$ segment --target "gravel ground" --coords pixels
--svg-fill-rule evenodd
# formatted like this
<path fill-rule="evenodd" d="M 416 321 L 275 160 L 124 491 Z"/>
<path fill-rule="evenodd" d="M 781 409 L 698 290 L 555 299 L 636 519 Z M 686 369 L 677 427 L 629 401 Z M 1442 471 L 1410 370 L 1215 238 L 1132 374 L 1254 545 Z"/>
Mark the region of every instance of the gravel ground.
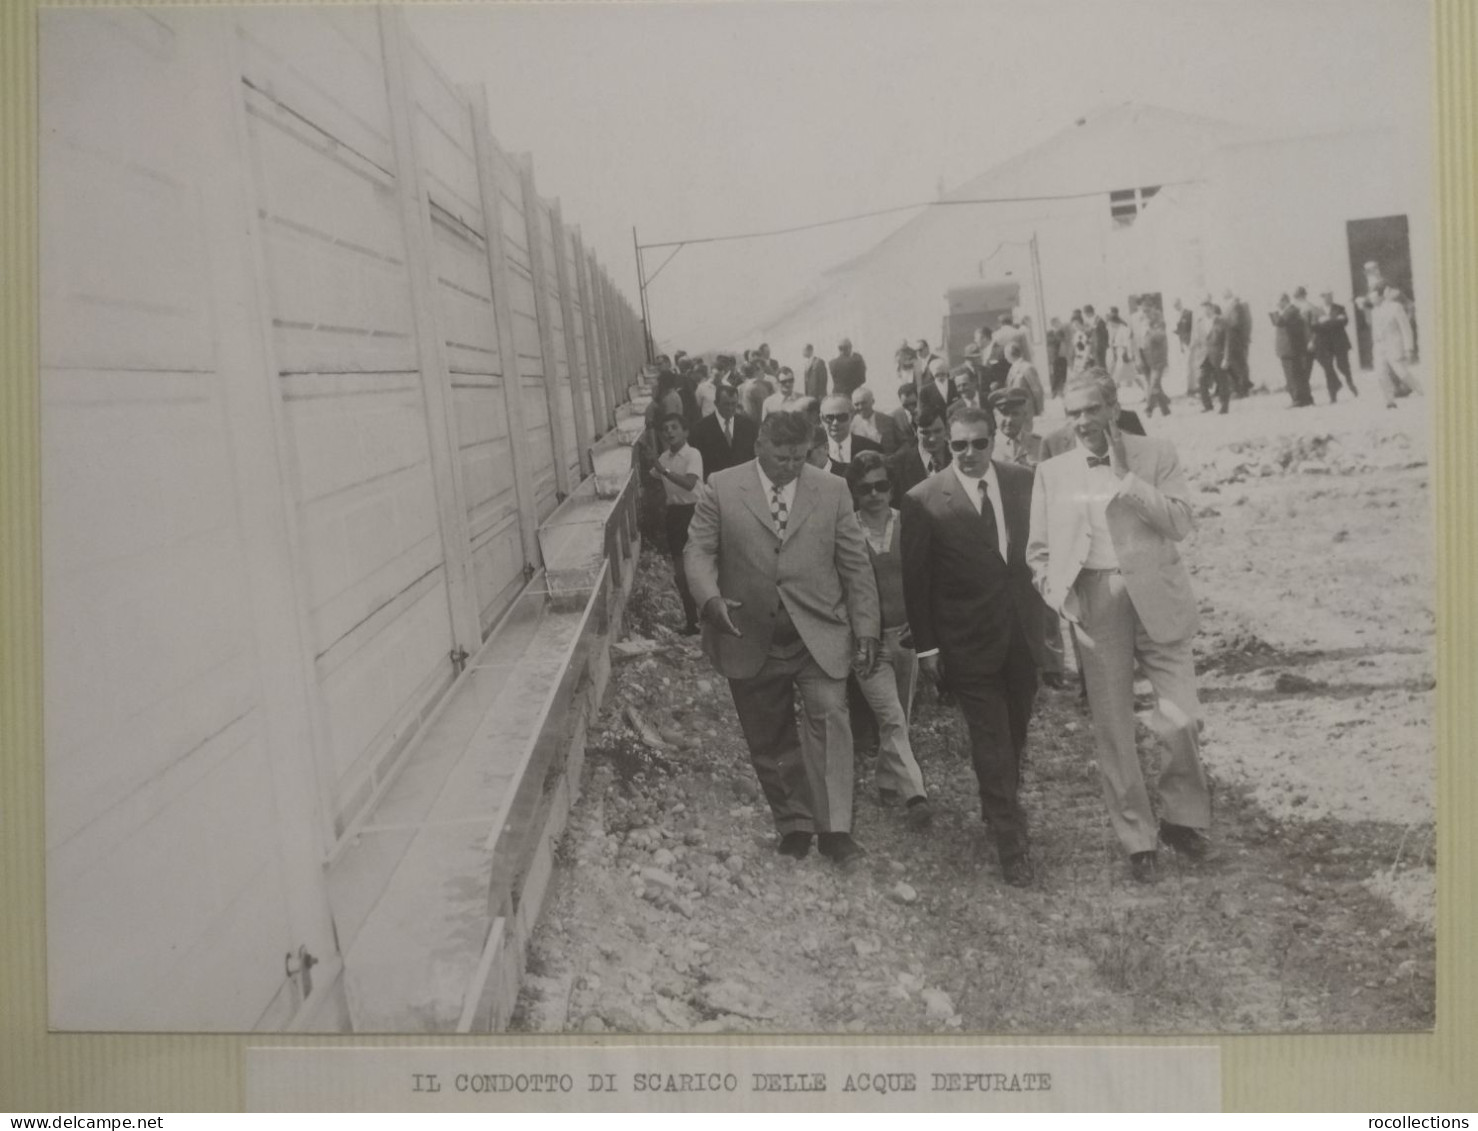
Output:
<path fill-rule="evenodd" d="M 1185 402 L 1151 430 L 1177 442 L 1194 488 L 1199 525 L 1189 548 L 1204 617 L 1196 648 L 1207 724 L 1204 755 L 1215 788 L 1215 858 L 1189 866 L 1166 853 L 1167 877 L 1150 889 L 1131 882 L 1103 811 L 1086 717 L 1073 692 L 1042 691 L 1030 739 L 1024 789 L 1039 879 L 1027 892 L 1002 886 L 983 830 L 959 712 L 926 702 L 917 709 L 913 735 L 937 816 L 930 831 L 917 833 L 875 799 L 870 756 L 859 754 L 856 833 L 870 855 L 848 875 L 814 855 L 799 863 L 776 855 L 772 825 L 738 735 L 728 691 L 693 641 L 670 632 L 681 620 L 665 559 L 645 554 L 627 614 L 629 656 L 617 658 L 610 697 L 591 733 L 584 791 L 562 843 L 551 900 L 532 944 L 515 1027 L 523 1031 L 1000 1033 L 1396 1031 L 1431 1027 L 1434 1014 L 1433 554 L 1424 401 L 1386 413 L 1372 394 L 1359 401 L 1290 412 L 1272 395 L 1237 403 L 1230 417 L 1204 416 Z"/>

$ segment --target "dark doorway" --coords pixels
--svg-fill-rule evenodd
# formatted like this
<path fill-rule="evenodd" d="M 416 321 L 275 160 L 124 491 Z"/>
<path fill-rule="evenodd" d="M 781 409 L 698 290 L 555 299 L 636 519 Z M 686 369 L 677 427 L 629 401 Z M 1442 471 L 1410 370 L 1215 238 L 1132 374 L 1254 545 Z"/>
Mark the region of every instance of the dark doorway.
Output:
<path fill-rule="evenodd" d="M 1406 301 L 1416 339 L 1413 280 L 1407 217 L 1402 215 L 1347 221 L 1347 238 L 1351 276 L 1351 293 L 1356 300 L 1352 313 L 1356 324 L 1359 361 L 1362 368 L 1370 368 L 1372 361 L 1370 324 L 1366 311 L 1358 301 L 1368 290 L 1366 263 L 1374 263 L 1386 282 L 1400 290 Z"/>

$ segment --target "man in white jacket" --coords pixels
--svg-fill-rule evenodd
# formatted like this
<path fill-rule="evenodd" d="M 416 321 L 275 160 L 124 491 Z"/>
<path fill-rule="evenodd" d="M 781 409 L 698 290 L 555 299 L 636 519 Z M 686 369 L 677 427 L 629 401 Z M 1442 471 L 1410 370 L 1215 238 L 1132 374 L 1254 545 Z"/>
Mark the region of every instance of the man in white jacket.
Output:
<path fill-rule="evenodd" d="M 1187 568 L 1176 546 L 1193 528 L 1189 491 L 1173 445 L 1163 440 L 1126 434 L 1116 423 L 1117 406 L 1093 377 L 1079 376 L 1068 381 L 1063 406 L 1077 434 L 1078 446 L 1037 465 L 1026 558 L 1047 606 L 1073 623 L 1092 719 L 1101 783 L 1112 826 L 1129 855 L 1133 878 L 1152 883 L 1158 876 L 1157 840 L 1162 840 L 1182 855 L 1197 860 L 1209 853 L 1210 795 L 1199 752 L 1199 714 L 1191 641 L 1199 623 Z M 1151 682 L 1159 703 L 1151 722 L 1166 748 L 1157 784 L 1163 811 L 1157 824 L 1141 769 L 1135 738 L 1133 683 L 1136 660 Z"/>

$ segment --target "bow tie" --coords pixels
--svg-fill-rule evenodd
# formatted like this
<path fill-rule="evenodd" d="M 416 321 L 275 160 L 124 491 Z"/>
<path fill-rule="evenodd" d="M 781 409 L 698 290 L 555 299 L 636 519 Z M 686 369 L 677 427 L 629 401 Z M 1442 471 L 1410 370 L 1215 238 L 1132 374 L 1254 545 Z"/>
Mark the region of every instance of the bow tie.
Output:
<path fill-rule="evenodd" d="M 1111 461 L 1109 456 L 1095 456 L 1089 455 L 1087 458 L 1087 464 L 1089 468 L 1109 466 Z"/>

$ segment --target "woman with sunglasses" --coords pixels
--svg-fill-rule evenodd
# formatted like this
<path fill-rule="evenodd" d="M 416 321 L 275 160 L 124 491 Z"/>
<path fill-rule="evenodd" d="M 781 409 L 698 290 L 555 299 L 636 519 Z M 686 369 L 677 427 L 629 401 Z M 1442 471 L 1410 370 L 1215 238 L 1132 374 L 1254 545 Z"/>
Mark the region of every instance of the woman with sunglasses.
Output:
<path fill-rule="evenodd" d="M 879 726 L 879 754 L 875 781 L 883 804 L 905 801 L 908 826 L 920 830 L 932 820 L 921 772 L 910 744 L 908 724 L 918 663 L 910 640 L 904 604 L 899 513 L 889 505 L 893 487 L 890 470 L 881 452 L 858 451 L 846 469 L 846 479 L 852 491 L 856 513 L 866 539 L 879 593 L 882 633 L 881 662 L 869 677 L 858 676 L 858 682 Z"/>

